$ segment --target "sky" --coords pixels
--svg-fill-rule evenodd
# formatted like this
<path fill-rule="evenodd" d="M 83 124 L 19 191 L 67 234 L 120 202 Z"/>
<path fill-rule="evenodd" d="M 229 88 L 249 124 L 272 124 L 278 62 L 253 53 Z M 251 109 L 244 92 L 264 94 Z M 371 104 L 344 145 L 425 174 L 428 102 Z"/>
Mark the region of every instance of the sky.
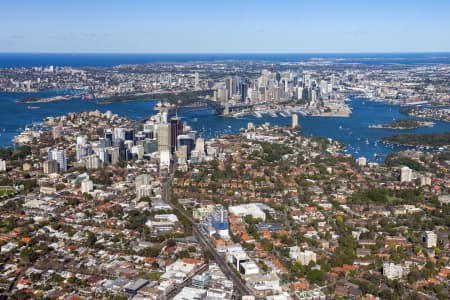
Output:
<path fill-rule="evenodd" d="M 166 0 L 162 1 L 146 0 L 0 0 L 0 52 L 9 52 L 128 53 L 289 53 L 439 52 L 450 52 L 450 0 L 417 0 L 311 0 L 307 1 L 259 0 Z"/>

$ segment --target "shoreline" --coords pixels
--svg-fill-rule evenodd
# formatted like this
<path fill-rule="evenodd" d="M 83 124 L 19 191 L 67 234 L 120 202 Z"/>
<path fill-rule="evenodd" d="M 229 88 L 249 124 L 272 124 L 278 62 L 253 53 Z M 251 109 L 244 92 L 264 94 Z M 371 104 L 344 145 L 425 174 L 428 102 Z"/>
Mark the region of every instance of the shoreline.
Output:
<path fill-rule="evenodd" d="M 373 154 L 377 153 L 379 157 L 383 157 L 387 153 L 394 151 L 397 149 L 380 145 L 380 149 L 373 147 L 369 150 L 365 144 L 356 140 L 356 137 L 351 137 L 351 135 L 355 136 L 355 130 L 363 130 L 362 127 L 355 125 L 345 125 L 348 119 L 353 120 L 352 115 L 356 113 L 358 116 L 360 110 L 366 112 L 365 106 L 360 104 L 359 100 L 354 100 L 351 102 L 347 102 L 352 112 L 348 118 L 341 117 L 341 118 L 332 115 L 318 116 L 307 114 L 303 111 L 299 111 L 292 106 L 287 109 L 293 113 L 298 114 L 300 123 L 305 122 L 301 126 L 311 135 L 327 137 L 343 142 L 348 147 L 348 152 L 356 157 L 361 156 L 369 157 L 371 161 L 380 161 L 375 159 Z M 204 120 L 213 120 L 213 122 L 223 122 L 223 128 L 232 128 L 233 132 L 239 124 L 240 128 L 246 127 L 248 122 L 259 123 L 265 121 L 275 124 L 281 124 L 280 126 L 290 123 L 290 118 L 281 116 L 277 112 L 277 118 L 272 118 L 270 114 L 263 114 L 262 119 L 252 115 L 244 120 L 229 120 L 233 119 L 231 115 L 224 119 L 209 115 L 204 119 L 203 114 L 195 115 L 199 122 L 192 123 L 194 130 L 204 133 L 209 131 L 210 126 L 213 132 L 218 131 L 217 126 L 212 125 L 208 126 Z M 121 113 L 120 108 L 125 107 L 130 107 L 130 112 L 123 111 L 121 115 L 128 116 L 135 114 L 134 107 L 140 108 L 153 101 L 141 102 L 137 101 L 124 104 L 116 109 L 110 105 L 98 105 L 97 101 L 92 101 L 82 102 L 77 98 L 74 102 L 61 102 L 52 106 L 62 107 L 72 107 L 75 102 L 80 103 L 75 106 L 83 108 L 86 104 L 86 109 L 91 110 L 98 109 L 102 111 L 109 109 L 116 113 Z M 8 139 L 3 145 L 3 147 L 13 146 L 12 138 L 18 134 L 17 129 L 13 129 L 4 135 L 2 131 L 2 141 Z M 317 126 L 322 126 L 322 124 L 332 124 L 337 129 L 341 124 L 344 129 L 331 133 L 324 129 L 316 130 Z M 41 115 L 43 110 L 45 112 L 50 104 L 42 104 L 41 110 L 37 110 L 36 115 Z M 371 143 L 384 135 L 375 133 L 375 137 L 369 139 Z M 384 113 L 388 113 L 390 109 L 383 104 L 381 109 Z M 35 115 L 34 111 L 31 112 L 27 111 L 27 115 Z M 205 124 L 206 128 L 204 132 L 200 124 Z M 436 130 L 443 130 L 440 123 Z M 450 127 L 446 126 L 444 131 L 450 131 Z M 35 117 L 29 117 L 30 120 L 35 120 Z M 191 115 L 187 115 L 186 118 L 189 119 Z M 357 126 L 357 129 L 353 129 L 353 126 Z M 24 123 L 20 128 L 26 126 Z M 335 120 L 328 121 L 330 118 Z M 415 147 L 414 144 L 409 147 Z M 0 131 L 4 129 L 0 127 Z"/>
<path fill-rule="evenodd" d="M 406 144 L 398 142 L 388 141 L 381 139 L 381 142 L 388 145 L 392 145 L 396 146 L 407 147 L 412 148 L 419 149 L 423 148 L 427 150 L 438 150 L 442 147 L 445 151 L 446 150 L 450 149 L 450 146 L 445 145 L 441 146 L 420 145 L 408 144 Z"/>
<path fill-rule="evenodd" d="M 82 97 L 80 96 L 82 95 L 65 95 L 63 96 L 58 96 L 45 98 L 29 97 L 18 99 L 17 98 L 16 103 L 28 104 L 39 103 L 47 103 L 63 101 L 67 101 Z"/>
<path fill-rule="evenodd" d="M 440 133 L 418 134 L 406 133 L 389 136 L 384 137 L 379 140 L 384 143 L 391 144 L 399 146 L 414 147 L 432 149 L 441 149 L 439 148 L 448 149 L 450 146 L 450 132 L 444 132 Z"/>
<path fill-rule="evenodd" d="M 418 121 L 416 126 L 407 126 L 409 127 L 401 126 L 395 126 L 388 124 L 381 124 L 369 125 L 368 128 L 375 129 L 382 129 L 401 130 L 411 130 L 421 128 L 425 128 L 429 127 L 430 128 L 435 126 L 435 124 L 434 122 L 422 121 Z"/>

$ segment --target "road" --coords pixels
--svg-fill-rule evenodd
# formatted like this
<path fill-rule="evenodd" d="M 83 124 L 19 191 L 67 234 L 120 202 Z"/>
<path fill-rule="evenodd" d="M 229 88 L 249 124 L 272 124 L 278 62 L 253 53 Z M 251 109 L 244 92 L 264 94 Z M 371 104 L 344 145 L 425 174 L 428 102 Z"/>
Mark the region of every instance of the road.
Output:
<path fill-rule="evenodd" d="M 183 209 L 179 207 L 174 205 L 171 201 L 171 193 L 170 184 L 172 181 L 174 174 L 173 170 L 169 175 L 170 176 L 164 178 L 161 183 L 162 185 L 162 199 L 167 203 L 175 210 L 185 217 L 190 223 L 192 227 L 192 233 L 197 239 L 199 243 L 203 249 L 209 251 L 212 255 L 214 260 L 220 268 L 226 277 L 232 280 L 235 288 L 239 295 L 253 295 L 252 291 L 247 287 L 240 276 L 228 265 L 223 256 L 218 253 L 214 246 L 211 242 L 201 231 L 198 224 L 188 215 L 187 215 Z M 170 169 L 174 170 L 173 167 Z"/>
<path fill-rule="evenodd" d="M 203 272 L 207 270 L 208 266 L 207 264 L 204 264 L 197 270 L 183 281 L 183 283 L 179 285 L 174 289 L 168 293 L 165 297 L 165 299 L 169 300 L 176 296 L 182 289 L 190 284 L 191 280 L 194 276 Z"/>

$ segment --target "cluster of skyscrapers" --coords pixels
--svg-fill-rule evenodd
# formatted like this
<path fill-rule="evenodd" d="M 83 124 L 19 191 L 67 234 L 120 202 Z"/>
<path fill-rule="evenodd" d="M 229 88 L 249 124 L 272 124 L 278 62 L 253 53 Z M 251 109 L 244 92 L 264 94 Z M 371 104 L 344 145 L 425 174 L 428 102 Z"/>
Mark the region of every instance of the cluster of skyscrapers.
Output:
<path fill-rule="evenodd" d="M 227 104 L 230 99 L 237 103 L 255 103 L 278 102 L 289 100 L 302 100 L 314 102 L 324 98 L 328 99 L 333 97 L 333 90 L 337 85 L 335 77 L 332 73 L 326 78 L 319 80 L 314 79 L 309 72 L 303 72 L 301 73 L 288 71 L 282 72 L 275 72 L 264 69 L 259 77 L 252 80 L 242 78 L 238 76 L 228 76 L 225 81 L 219 84 L 214 95 L 215 100 Z"/>
<path fill-rule="evenodd" d="M 183 124 L 182 120 L 177 116 L 172 116 L 170 107 L 164 104 L 159 103 L 156 108 L 160 112 L 152 117 L 144 123 L 140 129 L 134 128 L 126 128 L 118 127 L 104 130 L 103 136 L 97 141 L 88 141 L 87 137 L 83 135 L 77 136 L 76 149 L 76 159 L 89 169 L 95 169 L 106 164 L 115 164 L 122 160 L 123 161 L 138 159 L 151 159 L 158 155 L 162 167 L 168 167 L 173 156 L 175 153 L 179 163 L 183 163 L 190 159 L 201 160 L 204 153 L 204 143 L 203 139 L 199 138 L 197 132 L 191 130 L 189 126 Z"/>

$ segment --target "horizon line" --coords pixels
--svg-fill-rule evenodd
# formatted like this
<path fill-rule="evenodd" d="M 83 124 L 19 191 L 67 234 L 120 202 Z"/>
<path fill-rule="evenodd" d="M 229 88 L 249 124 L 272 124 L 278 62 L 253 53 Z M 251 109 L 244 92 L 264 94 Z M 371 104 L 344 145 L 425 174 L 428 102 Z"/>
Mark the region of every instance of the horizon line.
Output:
<path fill-rule="evenodd" d="M 251 52 L 247 51 L 239 52 L 229 51 L 219 52 L 198 52 L 190 51 L 182 52 L 176 51 L 154 52 L 123 51 L 112 52 L 78 51 L 71 52 L 65 51 L 58 52 L 46 51 L 0 51 L 0 54 L 100 54 L 134 54 L 139 55 L 158 54 L 249 54 L 254 55 L 274 54 L 278 54 L 307 55 L 313 55 L 336 54 L 450 54 L 450 50 L 446 50 L 442 51 L 384 51 L 374 52 L 370 51 L 352 52 L 344 52 L 340 51 L 334 52 L 322 51 L 314 52 L 294 52 L 290 51 L 284 52 L 278 52 L 276 51 L 272 52 L 268 51 L 260 52 Z"/>

